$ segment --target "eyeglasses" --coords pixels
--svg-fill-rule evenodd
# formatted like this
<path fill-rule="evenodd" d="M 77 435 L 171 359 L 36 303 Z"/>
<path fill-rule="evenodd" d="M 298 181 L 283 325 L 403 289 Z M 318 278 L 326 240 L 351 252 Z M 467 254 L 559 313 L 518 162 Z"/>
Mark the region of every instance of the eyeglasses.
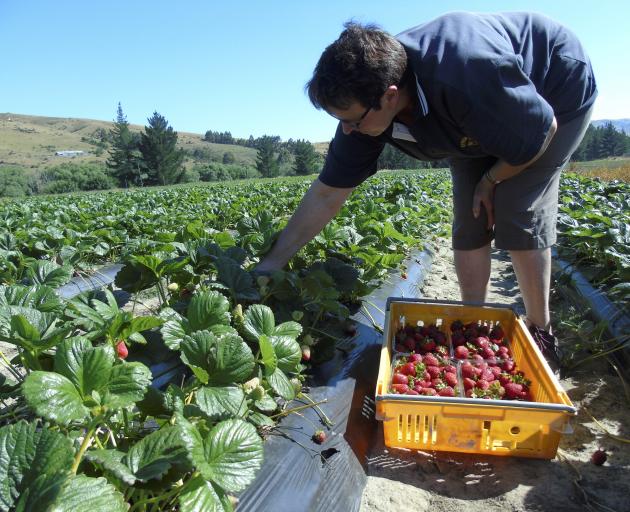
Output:
<path fill-rule="evenodd" d="M 347 122 L 346 124 L 350 126 L 353 130 L 358 130 L 360 126 L 361 123 L 367 115 L 372 109 L 372 107 L 368 107 L 360 117 L 357 121 L 351 122 Z"/>

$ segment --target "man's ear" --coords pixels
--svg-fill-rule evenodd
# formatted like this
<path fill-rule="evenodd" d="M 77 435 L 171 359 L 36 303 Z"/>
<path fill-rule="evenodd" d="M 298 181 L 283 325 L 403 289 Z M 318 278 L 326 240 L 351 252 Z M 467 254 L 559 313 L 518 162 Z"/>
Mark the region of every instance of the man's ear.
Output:
<path fill-rule="evenodd" d="M 396 109 L 400 98 L 400 91 L 396 85 L 390 85 L 387 89 L 382 97 L 382 108 L 392 109 Z"/>

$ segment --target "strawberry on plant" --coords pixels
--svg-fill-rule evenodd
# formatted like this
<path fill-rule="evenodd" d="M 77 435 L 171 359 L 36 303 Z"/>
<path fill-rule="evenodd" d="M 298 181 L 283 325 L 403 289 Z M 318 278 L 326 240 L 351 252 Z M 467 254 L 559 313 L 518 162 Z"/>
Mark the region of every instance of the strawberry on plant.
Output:
<path fill-rule="evenodd" d="M 128 355 L 128 349 L 124 341 L 122 340 L 121 340 L 117 343 L 116 348 L 117 356 L 121 359 L 126 359 Z"/>
<path fill-rule="evenodd" d="M 304 315 L 304 312 L 299 310 L 296 310 L 291 313 L 291 315 L 293 320 L 297 322 L 300 322 L 302 319 Z"/>
<path fill-rule="evenodd" d="M 167 287 L 167 289 L 171 292 L 177 292 L 179 289 L 179 284 L 175 282 L 171 282 Z"/>
<path fill-rule="evenodd" d="M 315 443 L 319 444 L 323 444 L 326 440 L 326 433 L 322 430 L 318 430 L 313 434 L 312 438 Z"/>
<path fill-rule="evenodd" d="M 302 345 L 304 346 L 301 346 L 302 356 L 302 360 L 308 362 L 311 358 L 311 350 L 310 346 L 306 345 Z"/>

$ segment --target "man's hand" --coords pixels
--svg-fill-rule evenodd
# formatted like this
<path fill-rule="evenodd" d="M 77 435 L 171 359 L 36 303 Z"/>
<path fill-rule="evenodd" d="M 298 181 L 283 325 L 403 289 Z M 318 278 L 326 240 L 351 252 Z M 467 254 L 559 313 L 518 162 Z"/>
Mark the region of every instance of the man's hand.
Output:
<path fill-rule="evenodd" d="M 316 179 L 303 198 L 299 206 L 292 216 L 287 225 L 270 251 L 254 270 L 256 272 L 271 272 L 275 270 L 281 270 L 290 258 L 303 246 L 318 234 L 323 228 L 337 213 L 347 198 L 352 192 L 354 188 L 337 188 L 326 185 Z"/>
<path fill-rule="evenodd" d="M 474 218 L 477 219 L 481 212 L 481 206 L 483 205 L 486 211 L 488 224 L 487 227 L 488 230 L 492 229 L 494 222 L 494 212 L 493 208 L 495 185 L 488 179 L 484 175 L 478 183 L 475 189 L 473 197 L 473 203 L 472 210 Z"/>

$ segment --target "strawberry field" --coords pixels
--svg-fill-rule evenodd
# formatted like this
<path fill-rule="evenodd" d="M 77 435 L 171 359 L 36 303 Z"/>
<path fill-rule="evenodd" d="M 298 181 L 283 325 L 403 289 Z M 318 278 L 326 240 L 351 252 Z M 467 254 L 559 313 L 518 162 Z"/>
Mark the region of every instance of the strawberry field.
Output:
<path fill-rule="evenodd" d="M 373 178 L 351 197 L 337 217 L 281 271 L 265 277 L 252 272 L 257 262 L 268 250 L 311 182 L 297 180 L 41 198 L 0 205 L 0 339 L 3 343 L 0 426 L 0 510 L 87 510 L 117 511 L 182 510 L 233 510 L 230 497 L 248 488 L 263 463 L 263 438 L 285 414 L 315 405 L 303 386 L 309 365 L 331 358 L 340 340 L 354 331 L 347 319 L 362 307 L 362 299 L 395 273 L 411 250 L 438 236 L 448 236 L 450 217 L 450 181 L 447 173 L 391 174 Z M 563 180 L 560 221 L 560 254 L 589 271 L 591 279 L 622 304 L 630 294 L 630 204 L 628 184 L 604 183 L 571 175 Z M 114 261 L 123 264 L 112 290 L 88 292 L 67 300 L 54 293 L 62 285 L 92 274 Z M 178 357 L 187 368 L 186 378 L 157 389 L 148 364 L 157 357 Z"/>

